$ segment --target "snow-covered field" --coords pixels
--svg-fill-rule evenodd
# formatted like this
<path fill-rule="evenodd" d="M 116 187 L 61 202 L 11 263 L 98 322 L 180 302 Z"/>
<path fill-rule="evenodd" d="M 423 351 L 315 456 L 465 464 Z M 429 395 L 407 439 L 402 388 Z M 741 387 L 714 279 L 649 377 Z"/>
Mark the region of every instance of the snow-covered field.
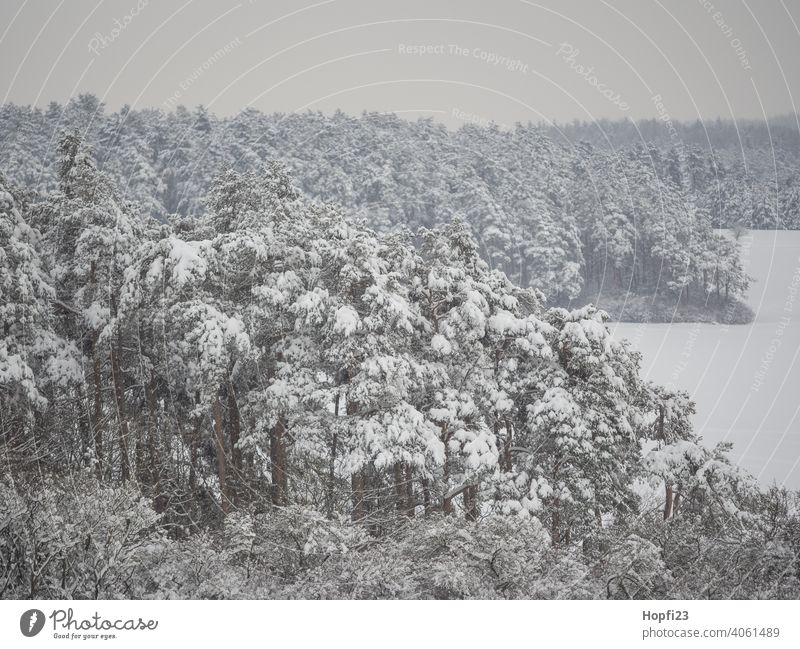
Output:
<path fill-rule="evenodd" d="M 721 441 L 734 442 L 732 456 L 764 483 L 776 482 L 794 488 L 800 488 L 800 231 L 753 231 L 743 237 L 743 262 L 747 271 L 754 279 L 747 300 L 756 312 L 755 322 L 748 325 L 610 323 L 615 336 L 627 338 L 643 355 L 643 373 L 647 378 L 688 391 L 697 404 L 696 428 L 709 446 Z"/>

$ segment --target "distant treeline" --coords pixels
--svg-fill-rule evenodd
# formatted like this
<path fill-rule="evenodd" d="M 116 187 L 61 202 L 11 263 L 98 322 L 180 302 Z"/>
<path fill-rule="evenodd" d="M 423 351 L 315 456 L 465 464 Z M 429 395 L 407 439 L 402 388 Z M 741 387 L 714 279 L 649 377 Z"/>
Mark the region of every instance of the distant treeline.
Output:
<path fill-rule="evenodd" d="M 680 142 L 683 146 L 729 151 L 741 158 L 743 149 L 746 157 L 756 149 L 786 153 L 790 153 L 795 164 L 800 156 L 800 120 L 794 113 L 761 120 L 732 120 L 719 118 L 707 120 L 677 121 L 668 117 L 637 120 L 617 120 L 601 119 L 590 122 L 577 120 L 562 124 L 557 123 L 541 125 L 553 139 L 573 142 L 585 140 L 599 147 L 622 147 L 644 142 L 652 143 L 660 147 L 671 147 Z M 770 169 L 756 169 L 768 174 L 774 171 Z"/>
<path fill-rule="evenodd" d="M 279 160 L 288 166 L 302 191 L 313 198 L 339 204 L 378 231 L 440 226 L 459 216 L 468 224 L 485 260 L 520 284 L 540 288 L 552 302 L 561 303 L 580 297 L 626 293 L 723 312 L 747 287 L 735 241 L 714 231 L 720 228 L 800 228 L 797 135 L 788 119 L 769 124 L 775 147 L 770 147 L 766 124 L 722 122 L 676 125 L 682 141 L 674 142 L 662 122 L 602 122 L 547 128 L 520 124 L 510 130 L 469 125 L 453 132 L 431 120 L 405 121 L 393 115 L 371 113 L 356 117 L 338 113 L 271 114 L 250 110 L 222 119 L 200 107 L 167 113 L 151 109 L 106 112 L 98 98 L 84 94 L 64 106 L 52 103 L 46 110 L 10 105 L 0 107 L 0 169 L 10 181 L 36 195 L 45 195 L 58 187 L 56 144 L 63 133 L 77 131 L 93 149 L 98 165 L 141 210 L 164 222 L 170 214 L 196 218 L 205 212 L 204 195 L 216 176 L 228 168 L 244 174 L 260 169 L 267 160 Z M 601 146 L 602 133 L 607 133 L 615 147 Z"/>

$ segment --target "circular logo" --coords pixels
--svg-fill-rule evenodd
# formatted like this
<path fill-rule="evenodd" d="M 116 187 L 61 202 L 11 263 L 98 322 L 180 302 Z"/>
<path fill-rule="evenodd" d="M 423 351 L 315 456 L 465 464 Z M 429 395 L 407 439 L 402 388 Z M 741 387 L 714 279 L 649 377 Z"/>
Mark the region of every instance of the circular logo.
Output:
<path fill-rule="evenodd" d="M 27 637 L 32 637 L 37 635 L 42 629 L 45 623 L 45 616 L 43 612 L 37 609 L 30 609 L 22 614 L 20 621 L 20 629 L 23 635 Z"/>

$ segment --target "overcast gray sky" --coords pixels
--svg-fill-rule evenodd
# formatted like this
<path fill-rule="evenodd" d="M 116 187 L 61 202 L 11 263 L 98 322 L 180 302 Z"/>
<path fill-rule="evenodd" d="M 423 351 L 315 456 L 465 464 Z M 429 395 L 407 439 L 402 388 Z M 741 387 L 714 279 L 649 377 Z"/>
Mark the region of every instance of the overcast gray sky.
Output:
<path fill-rule="evenodd" d="M 722 117 L 753 118 L 793 112 L 800 99 L 800 0 L 537 0 L 400 0 L 244 0 L 237 2 L 202 0 L 2 0 L 0 7 L 0 87 L 4 102 L 42 105 L 87 91 L 96 94 L 113 110 L 126 103 L 139 108 L 205 105 L 218 114 L 231 114 L 251 105 L 266 112 L 341 109 L 349 113 L 372 110 L 435 116 L 453 127 L 466 120 L 499 122 L 665 116 L 686 119 Z"/>

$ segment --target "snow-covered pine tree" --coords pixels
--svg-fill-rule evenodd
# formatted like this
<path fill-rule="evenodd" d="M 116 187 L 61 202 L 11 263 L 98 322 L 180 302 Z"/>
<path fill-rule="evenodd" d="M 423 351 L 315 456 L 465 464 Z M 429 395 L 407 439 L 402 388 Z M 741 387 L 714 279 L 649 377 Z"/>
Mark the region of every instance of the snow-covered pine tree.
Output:
<path fill-rule="evenodd" d="M 53 263 L 51 273 L 56 292 L 54 304 L 59 315 L 57 332 L 78 344 L 83 351 L 87 394 L 83 395 L 88 407 L 83 420 L 89 424 L 94 442 L 94 456 L 99 477 L 118 470 L 124 480 L 130 476 L 130 434 L 126 409 L 126 377 L 123 372 L 124 332 L 108 328 L 117 314 L 119 292 L 126 267 L 130 264 L 141 235 L 141 221 L 130 206 L 119 197 L 111 180 L 97 169 L 90 150 L 74 132 L 61 139 L 60 190 L 37 209 L 36 221 L 41 227 L 45 249 Z M 104 394 L 104 375 L 110 369 L 112 389 L 111 403 Z M 112 440 L 105 437 L 108 420 L 115 421 L 116 434 Z"/>
<path fill-rule="evenodd" d="M 57 333 L 53 308 L 56 293 L 43 252 L 41 234 L 28 224 L 23 215 L 24 208 L 15 196 L 15 191 L 0 175 L 0 334 L 0 428 L 7 461 L 20 469 L 37 465 L 41 468 L 57 466 L 75 445 L 76 429 L 68 425 L 60 430 L 53 430 L 54 438 L 49 438 L 51 418 L 63 414 L 60 397 L 77 388 L 82 378 L 79 352 L 74 344 Z"/>

